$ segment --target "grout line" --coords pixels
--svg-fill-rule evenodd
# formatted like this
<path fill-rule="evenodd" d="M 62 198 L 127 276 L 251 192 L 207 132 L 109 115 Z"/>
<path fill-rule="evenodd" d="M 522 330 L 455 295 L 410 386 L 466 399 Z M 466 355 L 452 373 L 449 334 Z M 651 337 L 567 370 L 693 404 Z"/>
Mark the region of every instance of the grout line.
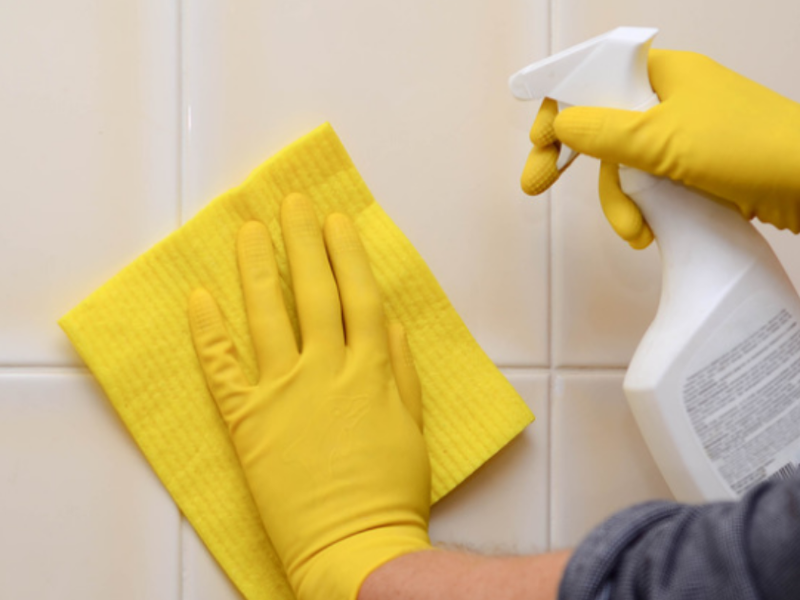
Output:
<path fill-rule="evenodd" d="M 185 516 L 179 510 L 178 537 L 179 576 L 178 582 L 179 588 L 179 599 L 186 600 L 186 591 L 191 587 L 186 584 L 189 576 L 187 569 L 187 546 L 185 543 Z"/>
<path fill-rule="evenodd" d="M 547 366 L 530 366 L 495 364 L 497 369 L 508 375 L 528 374 L 552 376 L 558 374 L 566 374 L 570 375 L 581 374 L 597 374 L 626 373 L 627 367 L 576 366 L 565 366 L 561 367 Z M 0 364 L 0 375 L 21 374 L 61 374 L 70 373 L 91 375 L 91 372 L 88 367 L 79 365 L 17 364 Z"/>
<path fill-rule="evenodd" d="M 586 366 L 576 365 L 554 366 L 540 366 L 532 365 L 528 366 L 520 365 L 507 365 L 498 363 L 494 365 L 500 370 L 511 375 L 518 374 L 560 374 L 564 375 L 587 374 L 600 374 L 623 373 L 627 371 L 628 366 Z"/>
<path fill-rule="evenodd" d="M 5 365 L 0 365 L 0 376 L 15 375 L 55 375 L 74 374 L 91 375 L 91 371 L 86 366 L 72 365 L 21 365 L 7 364 Z"/>
<path fill-rule="evenodd" d="M 555 302 L 553 286 L 554 255 L 553 194 L 549 190 L 547 201 L 547 265 L 546 272 L 548 295 L 548 352 L 549 374 L 546 403 L 547 409 L 547 419 L 546 428 L 547 440 L 546 467 L 545 471 L 547 494 L 545 503 L 547 518 L 545 522 L 545 544 L 548 551 L 552 550 L 553 494 L 553 410 L 555 391 L 556 375 L 554 355 L 554 310 Z M 552 55 L 554 51 L 555 19 L 556 0 L 549 0 L 548 5 L 549 10 L 548 35 L 548 55 Z"/>
<path fill-rule="evenodd" d="M 188 151 L 188 140 L 191 122 L 191 109 L 188 103 L 187 95 L 188 85 L 188 70 L 186 66 L 186 22 L 187 0 L 177 0 L 178 5 L 178 31 L 177 35 L 178 49 L 178 97 L 179 125 L 177 133 L 178 137 L 178 204 L 178 228 L 182 225 L 187 212 L 186 201 L 186 194 Z"/>
<path fill-rule="evenodd" d="M 545 505 L 547 516 L 545 528 L 545 547 L 551 551 L 553 544 L 552 538 L 553 518 L 553 400 L 555 396 L 555 390 L 557 370 L 555 366 L 555 321 L 554 317 L 555 309 L 555 294 L 553 290 L 553 271 L 554 267 L 553 254 L 553 195 L 551 190 L 547 196 L 547 330 L 547 355 L 549 370 L 547 385 L 547 424 L 545 428 L 547 435 L 547 451 L 545 473 L 545 478 L 547 482 L 547 495 Z M 552 54 L 552 30 L 550 40 L 551 45 L 550 54 Z M 554 0 L 550 0 L 550 8 L 552 11 Z"/>
<path fill-rule="evenodd" d="M 552 369 L 556 372 L 566 375 L 591 374 L 625 374 L 627 371 L 627 367 L 615 367 L 611 366 L 607 367 L 571 366 L 565 366 Z"/>
<path fill-rule="evenodd" d="M 191 114 L 187 99 L 188 87 L 188 70 L 186 64 L 186 17 L 188 5 L 187 0 L 176 0 L 178 15 L 177 46 L 178 58 L 178 83 L 179 87 L 178 98 L 179 125 L 177 133 L 178 137 L 178 150 L 179 154 L 177 166 L 178 172 L 178 228 L 182 226 L 187 213 L 186 204 L 186 196 L 188 141 Z M 177 580 L 178 590 L 178 599 L 186 600 L 187 584 L 187 569 L 186 550 L 184 536 L 183 515 L 179 513 L 177 542 L 178 550 L 179 571 Z"/>
<path fill-rule="evenodd" d="M 496 364 L 497 369 L 509 375 L 535 374 L 546 375 L 550 373 L 550 368 L 547 366 L 531 366 L 509 365 Z"/>

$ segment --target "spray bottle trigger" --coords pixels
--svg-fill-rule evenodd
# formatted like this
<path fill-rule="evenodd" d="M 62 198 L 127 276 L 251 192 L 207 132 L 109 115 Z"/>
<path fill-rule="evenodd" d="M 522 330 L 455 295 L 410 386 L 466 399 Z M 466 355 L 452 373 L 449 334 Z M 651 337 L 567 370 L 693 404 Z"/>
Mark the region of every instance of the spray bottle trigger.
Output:
<path fill-rule="evenodd" d="M 562 143 L 561 148 L 558 159 L 556 165 L 558 171 L 561 172 L 565 169 L 579 156 L 578 152 L 568 147 Z"/>
<path fill-rule="evenodd" d="M 556 165 L 557 169 L 560 173 L 570 165 L 577 157 L 579 153 L 562 143 L 558 159 Z M 557 100 L 558 110 L 560 112 L 572 106 L 571 104 Z"/>

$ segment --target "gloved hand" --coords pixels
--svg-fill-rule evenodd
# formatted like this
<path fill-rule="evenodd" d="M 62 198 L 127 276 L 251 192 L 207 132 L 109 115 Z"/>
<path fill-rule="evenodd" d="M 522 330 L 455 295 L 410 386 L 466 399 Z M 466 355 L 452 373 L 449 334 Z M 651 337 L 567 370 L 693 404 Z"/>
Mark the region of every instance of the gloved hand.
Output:
<path fill-rule="evenodd" d="M 637 206 L 620 191 L 617 165 L 626 165 L 697 188 L 735 204 L 746 218 L 754 218 L 800 233 L 800 105 L 696 53 L 653 49 L 649 56 L 650 83 L 662 102 L 645 112 L 574 106 L 558 114 L 554 100 L 545 100 L 530 133 L 534 146 L 522 176 L 522 189 L 532 195 L 544 192 L 560 176 L 554 164 L 561 142 L 579 152 L 601 159 L 600 196 L 605 214 L 618 234 L 637 248 L 646 247 L 653 238 Z"/>
<path fill-rule="evenodd" d="M 364 579 L 375 568 L 399 555 L 429 548 L 430 464 L 422 436 L 421 388 L 401 325 L 386 326 L 380 293 L 353 223 L 344 215 L 330 215 L 324 226 L 324 241 L 311 201 L 295 193 L 282 204 L 281 221 L 293 281 L 301 338 L 298 345 L 285 307 L 268 230 L 260 222 L 248 222 L 238 236 L 238 260 L 249 323 L 259 371 L 259 381 L 252 385 L 245 377 L 215 301 L 207 291 L 199 288 L 190 296 L 189 313 L 194 344 L 209 387 L 226 422 L 268 534 L 284 566 L 293 589 L 300 600 L 354 600 Z"/>

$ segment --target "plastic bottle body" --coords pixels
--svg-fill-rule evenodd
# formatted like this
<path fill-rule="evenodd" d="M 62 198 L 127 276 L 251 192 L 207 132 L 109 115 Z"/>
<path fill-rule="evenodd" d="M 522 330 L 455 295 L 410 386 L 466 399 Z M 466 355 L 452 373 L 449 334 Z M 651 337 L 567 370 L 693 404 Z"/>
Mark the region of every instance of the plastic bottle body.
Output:
<path fill-rule="evenodd" d="M 736 498 L 763 479 L 793 472 L 800 463 L 800 299 L 770 247 L 756 229 L 731 206 L 678 184 L 629 169 L 621 168 L 622 189 L 637 202 L 656 235 L 663 263 L 663 284 L 658 313 L 632 359 L 623 386 L 634 415 L 651 452 L 673 493 L 680 501 L 695 502 Z"/>

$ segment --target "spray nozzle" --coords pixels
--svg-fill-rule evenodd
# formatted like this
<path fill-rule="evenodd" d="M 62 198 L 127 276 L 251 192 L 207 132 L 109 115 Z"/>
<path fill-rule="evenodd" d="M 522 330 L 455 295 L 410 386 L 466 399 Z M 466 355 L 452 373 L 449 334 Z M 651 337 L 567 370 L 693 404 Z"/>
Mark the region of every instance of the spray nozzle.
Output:
<path fill-rule="evenodd" d="M 510 78 L 509 85 L 514 96 L 520 99 L 537 99 L 548 97 L 558 101 L 559 110 L 576 105 L 642 110 L 654 105 L 657 101 L 649 82 L 647 63 L 649 49 L 653 39 L 658 32 L 656 28 L 620 27 L 607 33 L 570 48 L 543 60 L 525 67 Z M 578 154 L 562 145 L 562 150 L 557 167 L 563 170 Z"/>

